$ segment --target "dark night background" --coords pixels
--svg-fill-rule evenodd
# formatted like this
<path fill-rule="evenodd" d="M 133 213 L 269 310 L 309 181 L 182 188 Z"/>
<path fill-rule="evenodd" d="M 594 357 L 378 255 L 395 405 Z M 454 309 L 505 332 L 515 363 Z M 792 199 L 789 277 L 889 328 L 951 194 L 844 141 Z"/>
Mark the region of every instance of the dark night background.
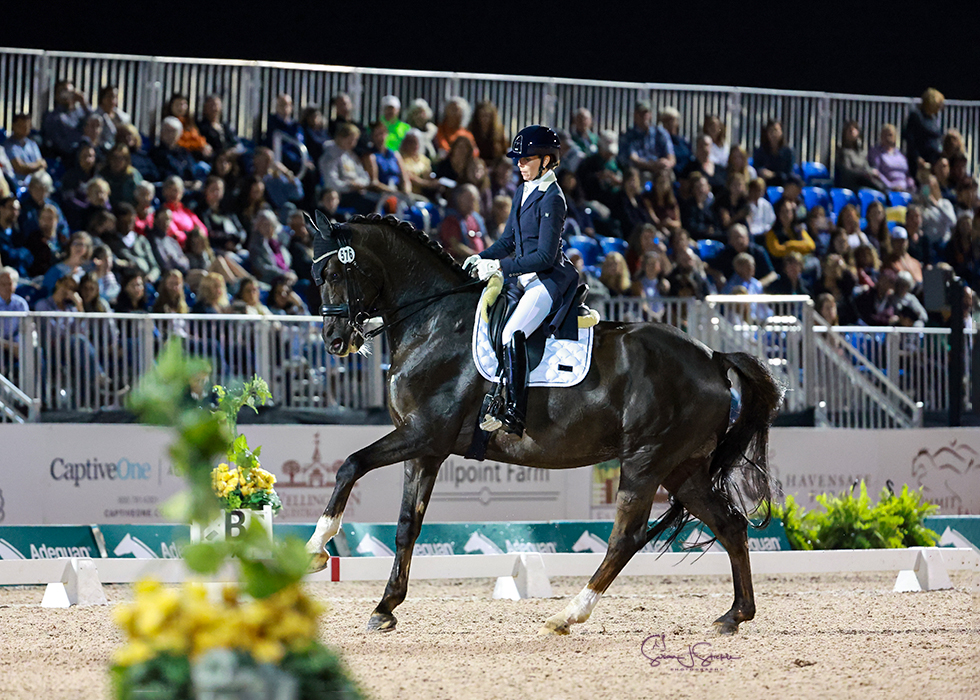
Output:
<path fill-rule="evenodd" d="M 724 85 L 902 96 L 920 95 L 925 87 L 936 86 L 950 99 L 980 99 L 980 42 L 976 41 L 980 4 L 974 1 L 960 10 L 954 3 L 693 3 L 689 2 L 605 3 L 473 3 L 285 2 L 279 1 L 234 3 L 114 1 L 61 5 L 48 20 L 34 3 L 7 3 L 0 21 L 0 46 L 151 55 L 296 61 L 369 67 L 501 73 L 652 82 Z"/>

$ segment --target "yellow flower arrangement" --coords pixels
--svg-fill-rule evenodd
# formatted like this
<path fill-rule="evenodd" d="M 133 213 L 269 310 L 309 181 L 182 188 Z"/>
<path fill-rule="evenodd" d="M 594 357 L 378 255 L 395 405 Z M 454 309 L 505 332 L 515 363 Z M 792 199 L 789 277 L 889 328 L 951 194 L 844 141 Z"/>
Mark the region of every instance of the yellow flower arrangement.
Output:
<path fill-rule="evenodd" d="M 318 630 L 317 617 L 326 610 L 323 605 L 305 595 L 298 585 L 289 586 L 266 598 L 242 602 L 236 586 L 226 586 L 219 601 L 210 600 L 206 589 L 201 583 L 189 583 L 179 588 L 165 587 L 152 579 L 137 583 L 135 601 L 116 607 L 114 620 L 127 636 L 127 643 L 113 654 L 113 663 L 121 667 L 135 666 L 163 654 L 187 657 L 193 662 L 212 649 L 227 649 L 248 654 L 259 663 L 278 663 L 288 651 L 303 650 L 316 640 Z"/>
<path fill-rule="evenodd" d="M 221 463 L 211 471 L 211 488 L 226 509 L 246 508 L 259 509 L 266 505 L 271 505 L 276 513 L 281 509 L 281 502 L 273 487 L 276 482 L 276 477 L 268 471 L 256 466 L 247 470 L 231 467 L 226 463 Z"/>
<path fill-rule="evenodd" d="M 164 700 L 191 700 L 215 689 L 225 695 L 247 682 L 249 688 L 294 688 L 296 700 L 339 696 L 359 700 L 362 696 L 337 654 L 317 640 L 317 618 L 324 608 L 303 593 L 301 584 L 309 561 L 303 542 L 295 538 L 272 541 L 262 529 L 247 528 L 241 537 L 190 543 L 181 550 L 185 566 L 200 575 L 214 575 L 229 561 L 237 566 L 239 586 L 225 586 L 219 596 L 211 595 L 203 583 L 189 583 L 179 588 L 148 580 L 136 584 L 134 601 L 118 606 L 113 615 L 127 642 L 114 654 L 110 670 L 115 700 L 139 700 L 148 696 Z M 159 356 L 155 369 L 144 376 L 128 401 L 143 422 L 175 427 L 177 437 L 169 450 L 177 472 L 186 476 L 190 489 L 173 511 L 188 524 L 213 521 L 219 502 L 226 509 L 282 509 L 274 488 L 276 477 L 259 466 L 260 447 L 252 450 L 237 429 L 237 413 L 246 406 L 256 409 L 271 397 L 264 381 L 255 377 L 233 393 L 215 385 L 208 410 L 200 402 L 200 388 L 209 371 L 205 363 L 184 357 L 180 341 L 171 340 Z"/>

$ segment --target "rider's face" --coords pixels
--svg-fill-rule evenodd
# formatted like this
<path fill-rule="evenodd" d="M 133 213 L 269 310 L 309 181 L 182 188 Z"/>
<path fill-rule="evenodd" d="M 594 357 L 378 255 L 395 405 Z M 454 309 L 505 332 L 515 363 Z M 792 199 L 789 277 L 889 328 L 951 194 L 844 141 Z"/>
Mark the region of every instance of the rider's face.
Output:
<path fill-rule="evenodd" d="M 518 168 L 524 181 L 531 181 L 537 178 L 541 173 L 541 156 L 532 156 L 528 157 L 520 158 L 518 162 Z"/>

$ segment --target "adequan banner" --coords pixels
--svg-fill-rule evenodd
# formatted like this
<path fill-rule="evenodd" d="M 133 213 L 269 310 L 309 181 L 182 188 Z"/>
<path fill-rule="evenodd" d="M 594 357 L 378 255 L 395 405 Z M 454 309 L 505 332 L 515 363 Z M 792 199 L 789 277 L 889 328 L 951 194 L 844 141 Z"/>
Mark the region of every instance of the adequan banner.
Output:
<path fill-rule="evenodd" d="M 572 522 L 448 523 L 424 524 L 414 549 L 414 556 L 474 554 L 495 554 L 515 552 L 560 553 L 588 552 L 605 553 L 613 524 L 609 521 L 576 521 Z M 343 525 L 351 556 L 390 556 L 394 553 L 396 524 L 362 524 L 353 523 Z M 717 541 L 705 546 L 697 546 L 711 541 L 713 534 L 699 522 L 693 522 L 686 525 L 671 546 L 671 551 L 724 551 Z M 790 549 L 782 523 L 773 520 L 764 529 L 749 529 L 749 549 L 761 551 L 785 551 Z M 661 547 L 655 542 L 647 545 L 640 551 L 658 553 Z"/>
<path fill-rule="evenodd" d="M 6 560 L 27 559 L 44 559 L 70 557 L 100 558 L 100 552 L 90 526 L 53 526 L 45 527 L 23 526 L 0 526 L 0 559 Z"/>

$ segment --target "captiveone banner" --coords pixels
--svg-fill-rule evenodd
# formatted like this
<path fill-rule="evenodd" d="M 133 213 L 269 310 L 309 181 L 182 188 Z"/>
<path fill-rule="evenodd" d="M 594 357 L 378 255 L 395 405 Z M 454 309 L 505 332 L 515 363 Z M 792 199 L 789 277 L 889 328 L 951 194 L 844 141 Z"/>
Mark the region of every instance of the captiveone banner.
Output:
<path fill-rule="evenodd" d="M 18 425 L 0 424 L 0 523 L 11 525 L 62 524 L 149 524 L 165 522 L 159 505 L 184 487 L 184 481 L 173 472 L 166 450 L 173 437 L 167 429 L 136 425 L 64 424 Z M 947 515 L 980 514 L 980 429 L 936 429 L 873 431 L 777 427 L 770 435 L 770 466 L 784 493 L 794 495 L 804 506 L 814 507 L 816 494 L 843 491 L 862 478 L 875 496 L 890 479 L 899 490 L 904 483 L 919 489 Z M 493 522 L 612 519 L 619 469 L 614 461 L 582 469 L 542 470 L 488 461 L 478 462 L 453 456 L 442 466 L 427 514 L 426 522 Z M 277 489 L 284 506 L 277 523 L 314 523 L 332 494 L 337 472 L 346 457 L 391 431 L 385 426 L 244 425 L 250 445 L 262 446 L 261 465 L 277 476 Z M 369 473 L 353 488 L 344 522 L 379 523 L 398 521 L 404 467 L 398 463 Z M 664 493 L 654 509 L 665 506 Z"/>

